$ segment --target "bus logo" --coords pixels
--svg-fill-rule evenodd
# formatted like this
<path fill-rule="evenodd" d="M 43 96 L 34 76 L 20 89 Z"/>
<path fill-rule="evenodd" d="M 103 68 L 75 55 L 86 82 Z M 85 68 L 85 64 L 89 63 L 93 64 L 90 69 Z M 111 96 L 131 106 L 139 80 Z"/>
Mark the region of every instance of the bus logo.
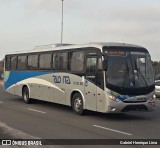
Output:
<path fill-rule="evenodd" d="M 134 87 L 134 86 L 133 82 L 130 82 L 130 87 Z"/>
<path fill-rule="evenodd" d="M 61 76 L 63 77 L 59 76 L 53 76 L 53 79 L 54 83 L 60 83 L 67 84 L 71 84 L 70 81 L 70 80 L 69 76 Z"/>

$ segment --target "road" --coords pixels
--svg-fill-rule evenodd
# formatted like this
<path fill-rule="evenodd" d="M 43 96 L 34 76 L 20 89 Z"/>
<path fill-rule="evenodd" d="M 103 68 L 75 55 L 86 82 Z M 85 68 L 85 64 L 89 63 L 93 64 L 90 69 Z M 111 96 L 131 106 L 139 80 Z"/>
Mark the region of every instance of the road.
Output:
<path fill-rule="evenodd" d="M 39 101 L 33 104 L 25 104 L 21 98 L 16 96 L 11 95 L 5 92 L 1 84 L 0 86 L 0 121 L 15 129 L 17 129 L 35 137 L 47 139 L 137 139 L 135 138 L 143 139 L 147 138 L 148 139 L 155 139 L 160 137 L 160 102 L 158 99 L 156 102 L 156 110 L 153 112 L 138 112 L 134 113 L 112 114 L 104 114 L 100 113 L 90 112 L 86 115 L 82 116 L 79 116 L 73 113 L 70 107 L 59 105 L 52 103 L 45 102 Z"/>

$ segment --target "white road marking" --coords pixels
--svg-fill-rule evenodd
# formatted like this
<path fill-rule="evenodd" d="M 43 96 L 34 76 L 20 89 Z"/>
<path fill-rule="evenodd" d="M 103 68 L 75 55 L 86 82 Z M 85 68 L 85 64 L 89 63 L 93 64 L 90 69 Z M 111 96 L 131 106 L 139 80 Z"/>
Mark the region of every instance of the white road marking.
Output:
<path fill-rule="evenodd" d="M 41 113 L 44 113 L 42 114 L 47 113 L 42 111 L 41 111 L 29 108 L 26 108 L 29 110 Z"/>
<path fill-rule="evenodd" d="M 0 101 L 0 104 L 4 103 Z"/>
<path fill-rule="evenodd" d="M 108 128 L 96 125 L 93 125 L 93 126 L 104 129 L 108 130 L 119 133 L 131 136 L 132 134 L 120 131 Z"/>

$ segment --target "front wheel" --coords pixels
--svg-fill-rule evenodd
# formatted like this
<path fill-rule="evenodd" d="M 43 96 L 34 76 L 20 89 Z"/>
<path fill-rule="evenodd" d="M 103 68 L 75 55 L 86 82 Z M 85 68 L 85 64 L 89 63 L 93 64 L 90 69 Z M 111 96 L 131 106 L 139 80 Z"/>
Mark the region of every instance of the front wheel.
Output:
<path fill-rule="evenodd" d="M 32 102 L 32 99 L 30 99 L 29 94 L 29 92 L 28 87 L 24 87 L 22 91 L 22 95 L 24 102 L 28 104 Z"/>
<path fill-rule="evenodd" d="M 83 100 L 81 95 L 78 93 L 74 94 L 74 95 L 72 99 L 72 108 L 75 113 L 79 115 L 85 114 L 84 113 Z"/>

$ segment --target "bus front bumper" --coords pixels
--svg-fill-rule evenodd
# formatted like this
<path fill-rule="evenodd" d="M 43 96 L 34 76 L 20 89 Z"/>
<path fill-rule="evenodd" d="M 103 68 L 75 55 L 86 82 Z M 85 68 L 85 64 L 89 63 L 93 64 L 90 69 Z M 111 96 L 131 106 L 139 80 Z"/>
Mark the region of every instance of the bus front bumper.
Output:
<path fill-rule="evenodd" d="M 155 101 L 150 102 L 150 101 L 145 102 L 141 103 L 125 103 L 121 101 L 120 102 L 116 102 L 110 101 L 109 105 L 108 106 L 108 111 L 106 112 L 111 113 L 115 113 L 130 112 L 134 112 L 138 111 L 138 112 L 140 111 L 145 112 L 149 112 L 155 110 Z"/>

